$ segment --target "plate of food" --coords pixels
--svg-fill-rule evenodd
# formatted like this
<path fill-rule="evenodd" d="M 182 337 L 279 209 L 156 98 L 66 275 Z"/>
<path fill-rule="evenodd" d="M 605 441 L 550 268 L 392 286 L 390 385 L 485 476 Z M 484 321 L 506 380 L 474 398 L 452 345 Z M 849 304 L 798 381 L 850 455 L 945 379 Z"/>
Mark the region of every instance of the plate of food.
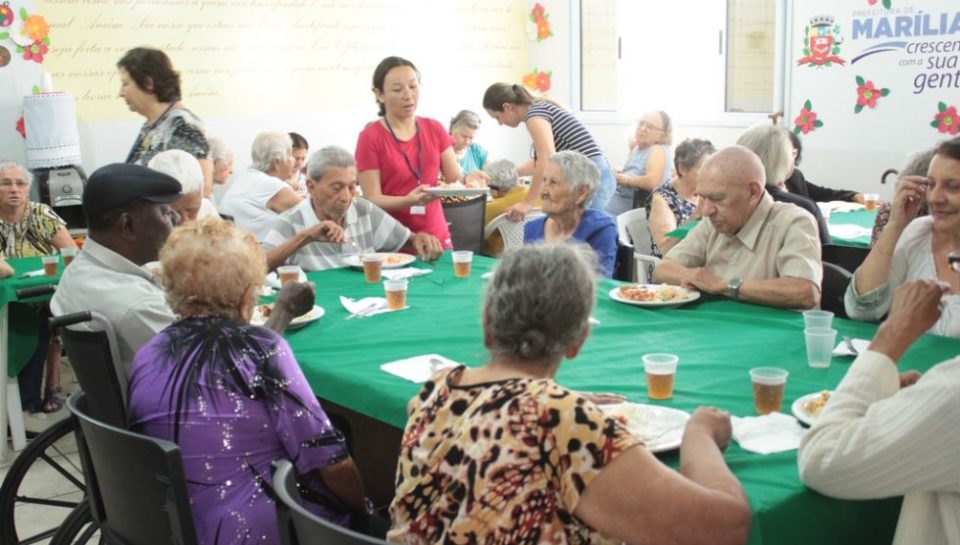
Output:
<path fill-rule="evenodd" d="M 680 287 L 664 284 L 630 284 L 613 288 L 609 293 L 610 298 L 621 303 L 644 307 L 673 307 L 687 304 L 700 298 L 700 292 L 685 289 Z"/>
<path fill-rule="evenodd" d="M 815 422 L 825 405 L 830 399 L 832 392 L 827 390 L 808 394 L 801 397 L 794 401 L 791 407 L 792 414 L 802 423 L 809 426 Z"/>
<path fill-rule="evenodd" d="M 320 306 L 315 305 L 311 310 L 304 314 L 293 319 L 287 327 L 287 329 L 295 329 L 306 325 L 323 317 L 326 311 Z M 255 305 L 250 322 L 252 325 L 263 326 L 266 322 L 272 312 L 274 305 L 273 303 Z"/>
<path fill-rule="evenodd" d="M 485 194 L 489 192 L 489 188 L 485 187 L 470 187 L 459 182 L 451 183 L 440 183 L 435 187 L 426 187 L 424 190 L 428 193 L 441 197 L 470 196 Z"/>
<path fill-rule="evenodd" d="M 385 269 L 390 269 L 404 267 L 412 263 L 416 260 L 415 256 L 409 254 L 397 253 L 377 253 L 373 255 L 378 255 L 383 257 L 383 262 L 382 267 Z M 362 268 L 361 256 L 355 255 L 344 257 L 344 263 L 351 267 L 358 268 Z"/>
<path fill-rule="evenodd" d="M 688 412 L 667 407 L 626 402 L 612 405 L 600 405 L 601 409 L 608 415 L 623 423 L 630 431 L 642 438 L 648 450 L 654 453 L 664 452 L 678 448 L 681 444 L 684 430 L 687 422 L 691 416 Z"/>

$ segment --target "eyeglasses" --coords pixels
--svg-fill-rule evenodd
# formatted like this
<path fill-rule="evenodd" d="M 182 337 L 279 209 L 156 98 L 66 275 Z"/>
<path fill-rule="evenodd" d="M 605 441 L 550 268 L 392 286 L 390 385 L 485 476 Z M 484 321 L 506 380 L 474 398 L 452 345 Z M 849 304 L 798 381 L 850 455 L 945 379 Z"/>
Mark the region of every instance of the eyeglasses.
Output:
<path fill-rule="evenodd" d="M 960 253 L 956 252 L 952 252 L 948 255 L 947 259 L 950 266 L 955 272 L 960 272 Z"/>
<path fill-rule="evenodd" d="M 0 188 L 7 189 L 13 188 L 15 186 L 18 188 L 26 188 L 30 185 L 27 181 L 21 180 L 6 180 L 0 180 Z"/>
<path fill-rule="evenodd" d="M 641 119 L 638 123 L 638 127 L 641 128 L 655 130 L 663 132 L 665 129 L 657 126 L 649 122 Z"/>

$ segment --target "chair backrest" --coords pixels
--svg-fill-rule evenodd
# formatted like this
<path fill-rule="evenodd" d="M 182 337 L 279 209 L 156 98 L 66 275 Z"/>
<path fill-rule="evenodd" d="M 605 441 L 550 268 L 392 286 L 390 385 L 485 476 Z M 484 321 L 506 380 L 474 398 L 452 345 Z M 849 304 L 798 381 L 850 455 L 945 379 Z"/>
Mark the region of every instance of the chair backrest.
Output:
<path fill-rule="evenodd" d="M 486 197 L 481 196 L 464 201 L 443 204 L 443 210 L 450 231 L 454 249 L 459 250 L 468 250 L 479 254 L 482 248 L 485 218 Z"/>
<path fill-rule="evenodd" d="M 59 328 L 66 352 L 81 388 L 87 395 L 86 402 L 89 408 L 89 414 L 95 419 L 120 428 L 127 428 L 127 419 L 126 408 L 128 379 L 126 370 L 118 355 L 116 337 L 111 323 L 99 313 L 87 311 L 60 316 L 51 319 L 51 326 Z M 83 331 L 71 329 L 68 325 L 91 321 L 100 327 L 101 331 Z"/>
<path fill-rule="evenodd" d="M 638 208 L 619 214 L 616 218 L 616 222 L 621 243 L 625 245 L 632 245 L 636 252 L 646 255 L 650 255 L 651 245 L 651 236 L 647 225 L 648 220 L 645 208 Z"/>
<path fill-rule="evenodd" d="M 276 505 L 281 545 L 385 545 L 387 542 L 349 529 L 323 519 L 306 510 L 298 501 L 299 493 L 296 482 L 296 476 L 291 462 L 287 460 L 279 460 L 273 463 L 273 487 L 277 498 Z"/>
<path fill-rule="evenodd" d="M 68 399 L 68 406 L 77 424 L 77 441 L 87 487 L 87 497 L 93 517 L 105 538 L 105 542 L 114 545 L 197 545 L 196 537 L 179 447 L 171 442 L 142 435 L 109 425 L 91 417 L 84 392 L 77 392 Z"/>
<path fill-rule="evenodd" d="M 833 312 L 837 317 L 846 318 L 847 316 L 844 304 L 844 295 L 851 280 L 852 274 L 844 268 L 829 262 L 823 262 L 823 275 L 821 291 L 821 309 Z"/>
<path fill-rule="evenodd" d="M 532 208 L 527 214 L 523 222 L 515 222 L 508 219 L 506 214 L 501 214 L 492 219 L 487 225 L 484 230 L 484 239 L 488 238 L 495 232 L 499 231 L 504 245 L 504 249 L 522 246 L 524 235 L 524 226 L 529 222 L 544 215 L 540 208 Z"/>

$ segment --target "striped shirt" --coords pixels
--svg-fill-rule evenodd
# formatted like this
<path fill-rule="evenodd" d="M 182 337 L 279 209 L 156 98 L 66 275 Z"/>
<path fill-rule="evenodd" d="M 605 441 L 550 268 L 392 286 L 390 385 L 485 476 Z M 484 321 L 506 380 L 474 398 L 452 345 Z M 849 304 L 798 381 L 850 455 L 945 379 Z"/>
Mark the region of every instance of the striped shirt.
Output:
<path fill-rule="evenodd" d="M 566 110 L 548 101 L 539 101 L 530 105 L 523 119 L 524 123 L 532 118 L 542 118 L 547 120 L 551 125 L 556 151 L 564 151 L 569 150 L 576 151 L 588 157 L 602 156 L 604 154 L 593 137 L 581 122 Z"/>
<path fill-rule="evenodd" d="M 356 253 L 393 252 L 401 249 L 411 236 L 411 231 L 380 208 L 367 200 L 362 199 L 353 201 L 344 218 L 343 227 L 346 240 L 355 242 L 358 248 L 343 245 L 323 242 L 315 242 L 305 245 L 287 259 L 286 264 L 297 265 L 307 271 L 316 271 L 347 266 L 343 259 L 348 255 L 356 255 Z M 280 215 L 275 220 L 261 245 L 267 252 L 280 245 L 297 233 L 320 222 L 310 199 L 305 199 L 299 205 Z"/>

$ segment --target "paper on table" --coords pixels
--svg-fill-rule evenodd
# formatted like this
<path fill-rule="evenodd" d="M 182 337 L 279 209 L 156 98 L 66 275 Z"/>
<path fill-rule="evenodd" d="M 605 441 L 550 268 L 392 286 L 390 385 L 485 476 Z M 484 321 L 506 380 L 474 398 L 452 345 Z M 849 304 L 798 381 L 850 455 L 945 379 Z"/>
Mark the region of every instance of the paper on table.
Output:
<path fill-rule="evenodd" d="M 795 418 L 782 413 L 776 412 L 764 416 L 748 417 L 732 417 L 733 439 L 737 441 L 744 450 L 766 455 L 772 453 L 793 450 L 797 449 L 805 431 Z"/>
<path fill-rule="evenodd" d="M 394 279 L 398 279 L 409 278 L 417 276 L 424 275 L 431 273 L 433 269 L 424 269 L 412 267 L 404 267 L 406 268 L 390 269 L 383 270 L 381 274 L 384 278 L 393 280 Z"/>
<path fill-rule="evenodd" d="M 20 275 L 20 278 L 25 278 L 32 277 L 41 276 L 45 274 L 45 270 L 44 269 L 40 269 L 38 270 L 37 270 L 26 272 Z"/>
<path fill-rule="evenodd" d="M 831 211 L 840 213 L 853 211 L 860 210 L 864 209 L 864 205 L 859 203 L 843 201 L 831 201 L 825 204 L 828 204 Z"/>
<path fill-rule="evenodd" d="M 435 373 L 440 370 L 457 366 L 458 363 L 437 354 L 428 354 L 382 364 L 380 368 L 386 372 L 405 379 L 415 383 L 424 383 Z"/>
<path fill-rule="evenodd" d="M 833 237 L 848 239 L 852 239 L 871 236 L 873 229 L 853 224 L 830 224 L 829 229 L 830 235 Z"/>
<path fill-rule="evenodd" d="M 855 356 L 866 351 L 871 341 L 862 339 L 851 339 L 851 342 L 858 353 L 856 354 L 850 351 L 845 342 L 842 339 L 833 350 L 832 355 L 837 356 Z"/>
<path fill-rule="evenodd" d="M 344 296 L 340 296 L 340 301 L 343 307 L 351 314 L 366 317 L 397 310 L 403 310 L 410 307 L 406 306 L 402 309 L 389 309 L 385 298 L 381 297 L 368 297 L 357 300 L 352 299 Z"/>

